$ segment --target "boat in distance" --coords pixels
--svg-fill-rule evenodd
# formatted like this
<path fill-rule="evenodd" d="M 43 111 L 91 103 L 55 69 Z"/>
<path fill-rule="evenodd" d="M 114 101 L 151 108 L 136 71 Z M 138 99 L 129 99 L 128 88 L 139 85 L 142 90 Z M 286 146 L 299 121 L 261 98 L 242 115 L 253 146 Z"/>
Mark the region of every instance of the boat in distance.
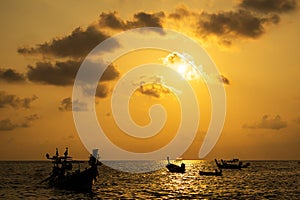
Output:
<path fill-rule="evenodd" d="M 202 176 L 222 176 L 222 169 L 219 170 L 215 169 L 215 171 L 201 171 L 200 169 L 199 174 Z"/>
<path fill-rule="evenodd" d="M 239 169 L 246 168 L 251 165 L 250 164 L 250 163 L 243 164 L 243 162 L 238 160 L 235 161 L 237 162 L 232 161 L 228 162 L 229 161 L 223 160 L 221 159 L 220 163 L 216 158 L 215 161 L 215 162 L 218 168 L 221 169 Z"/>
<path fill-rule="evenodd" d="M 166 168 L 170 171 L 168 172 L 179 173 L 185 173 L 185 164 L 183 163 L 182 162 L 180 166 L 178 165 L 177 165 L 170 163 L 169 157 L 167 157 L 168 163 L 166 166 Z"/>

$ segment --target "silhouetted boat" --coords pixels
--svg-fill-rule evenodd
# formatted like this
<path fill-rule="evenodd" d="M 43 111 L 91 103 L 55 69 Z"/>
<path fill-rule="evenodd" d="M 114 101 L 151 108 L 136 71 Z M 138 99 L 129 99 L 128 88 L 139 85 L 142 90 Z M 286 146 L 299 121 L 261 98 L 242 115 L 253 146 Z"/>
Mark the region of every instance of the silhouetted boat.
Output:
<path fill-rule="evenodd" d="M 233 161 L 229 162 L 221 159 L 221 162 L 220 162 L 215 159 L 215 162 L 219 169 L 237 169 L 246 168 L 251 165 L 250 164 L 250 163 L 243 164 L 242 161 L 236 160 L 238 161 L 232 162 Z"/>
<path fill-rule="evenodd" d="M 219 170 L 219 172 L 216 168 L 215 171 L 199 171 L 199 174 L 205 176 L 222 176 L 222 169 Z"/>
<path fill-rule="evenodd" d="M 239 162 L 239 159 L 238 158 L 234 158 L 230 160 L 223 160 L 224 162 L 229 163 L 234 163 Z"/>
<path fill-rule="evenodd" d="M 185 173 L 185 164 L 183 163 L 181 163 L 181 166 L 180 166 L 170 163 L 169 157 L 167 157 L 168 163 L 166 166 L 167 169 L 171 172 L 181 173 Z"/>
<path fill-rule="evenodd" d="M 54 165 L 49 177 L 42 181 L 43 182 L 47 181 L 49 185 L 58 188 L 62 189 L 78 191 L 83 192 L 87 192 L 91 191 L 93 184 L 96 180 L 98 173 L 97 166 L 101 164 L 97 159 L 97 150 L 94 150 L 93 153 L 95 155 L 90 155 L 89 162 L 89 167 L 82 171 L 80 171 L 80 168 L 74 171 L 73 170 L 73 164 L 76 163 L 79 165 L 85 161 L 80 161 L 72 160 L 72 157 L 68 156 L 68 149 L 67 147 L 64 156 L 59 156 L 57 148 L 56 151 L 56 156 L 50 157 L 48 153 L 46 155 L 47 159 L 51 160 Z"/>
<path fill-rule="evenodd" d="M 241 167 L 242 163 L 240 161 L 238 164 L 228 163 L 224 162 L 221 158 L 221 162 L 218 162 L 215 158 L 216 165 L 217 165 L 219 169 L 241 169 Z"/>

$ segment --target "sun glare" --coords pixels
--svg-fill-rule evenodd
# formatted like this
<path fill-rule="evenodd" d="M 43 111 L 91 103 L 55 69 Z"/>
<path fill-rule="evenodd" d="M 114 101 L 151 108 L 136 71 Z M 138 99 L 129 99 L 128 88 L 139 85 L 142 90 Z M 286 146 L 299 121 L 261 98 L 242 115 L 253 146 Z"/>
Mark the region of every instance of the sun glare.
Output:
<path fill-rule="evenodd" d="M 199 78 L 200 76 L 199 74 L 193 65 L 191 61 L 190 61 L 182 55 L 176 52 L 175 52 L 168 54 L 163 60 L 163 62 L 166 66 L 171 68 L 179 73 L 184 79 L 189 80 L 195 80 Z"/>
<path fill-rule="evenodd" d="M 182 64 L 178 65 L 177 71 L 181 74 L 184 75 L 186 73 L 186 69 L 187 69 L 186 65 Z"/>

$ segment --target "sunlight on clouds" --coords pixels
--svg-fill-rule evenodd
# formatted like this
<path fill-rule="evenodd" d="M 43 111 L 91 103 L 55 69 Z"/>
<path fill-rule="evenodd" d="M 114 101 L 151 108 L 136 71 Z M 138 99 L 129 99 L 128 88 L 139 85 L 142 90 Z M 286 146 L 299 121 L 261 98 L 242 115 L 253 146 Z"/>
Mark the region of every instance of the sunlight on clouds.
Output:
<path fill-rule="evenodd" d="M 196 80 L 200 78 L 199 72 L 197 72 L 193 63 L 185 56 L 180 54 L 176 52 L 174 52 L 169 54 L 164 58 L 163 59 L 163 64 L 167 65 L 166 66 L 171 68 L 179 73 L 182 77 L 183 78 L 187 80 Z"/>

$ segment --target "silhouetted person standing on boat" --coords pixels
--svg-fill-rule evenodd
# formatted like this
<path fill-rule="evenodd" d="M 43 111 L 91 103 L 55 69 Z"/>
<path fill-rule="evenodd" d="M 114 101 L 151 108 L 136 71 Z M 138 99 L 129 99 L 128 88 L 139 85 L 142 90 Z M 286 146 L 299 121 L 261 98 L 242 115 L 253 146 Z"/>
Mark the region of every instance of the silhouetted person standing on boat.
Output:
<path fill-rule="evenodd" d="M 68 147 L 66 147 L 66 149 L 64 153 L 64 156 L 67 157 L 68 155 Z"/>

